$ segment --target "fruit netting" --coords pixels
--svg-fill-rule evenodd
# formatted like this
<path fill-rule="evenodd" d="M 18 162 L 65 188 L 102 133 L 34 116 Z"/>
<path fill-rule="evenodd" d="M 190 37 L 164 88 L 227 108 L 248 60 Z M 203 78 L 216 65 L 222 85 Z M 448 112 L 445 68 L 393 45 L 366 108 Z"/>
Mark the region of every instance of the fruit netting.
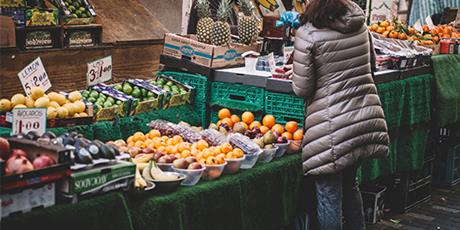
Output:
<path fill-rule="evenodd" d="M 37 210 L 24 214 L 2 219 L 1 229 L 36 229 L 59 230 L 65 229 L 68 230 L 98 230 L 102 229 L 121 230 L 134 230 L 127 201 L 122 192 L 116 192 L 84 200 L 75 205 L 69 204 L 60 204 L 53 207 Z"/>
<path fill-rule="evenodd" d="M 434 105 L 436 107 L 437 111 L 435 119 L 438 126 L 443 127 L 460 121 L 460 55 L 438 55 L 432 57 L 433 67 L 435 76 L 436 94 Z"/>

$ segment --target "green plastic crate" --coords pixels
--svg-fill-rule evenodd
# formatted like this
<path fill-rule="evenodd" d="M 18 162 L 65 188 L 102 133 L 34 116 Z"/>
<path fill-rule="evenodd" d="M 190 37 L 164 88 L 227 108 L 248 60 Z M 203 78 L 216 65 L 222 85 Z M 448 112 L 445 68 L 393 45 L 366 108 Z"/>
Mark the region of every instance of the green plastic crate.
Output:
<path fill-rule="evenodd" d="M 248 86 L 239 84 L 232 84 L 220 82 L 213 82 L 211 85 L 211 106 L 218 106 L 225 107 L 231 109 L 237 109 L 243 111 L 263 111 L 264 107 L 265 93 L 265 89 L 252 86 Z"/>
<path fill-rule="evenodd" d="M 275 116 L 277 123 L 284 124 L 290 121 L 295 121 L 299 123 L 299 126 L 303 126 L 304 120 L 304 100 L 300 98 L 290 94 L 276 93 L 268 91 L 266 92 L 265 107 L 265 113 Z"/>
<path fill-rule="evenodd" d="M 210 84 L 207 77 L 199 75 L 192 74 L 180 72 L 174 72 L 167 71 L 159 73 L 164 75 L 169 76 L 182 83 L 186 84 L 195 88 L 195 93 L 194 106 L 201 119 L 201 123 L 203 127 L 207 127 L 209 124 L 209 106 Z"/>

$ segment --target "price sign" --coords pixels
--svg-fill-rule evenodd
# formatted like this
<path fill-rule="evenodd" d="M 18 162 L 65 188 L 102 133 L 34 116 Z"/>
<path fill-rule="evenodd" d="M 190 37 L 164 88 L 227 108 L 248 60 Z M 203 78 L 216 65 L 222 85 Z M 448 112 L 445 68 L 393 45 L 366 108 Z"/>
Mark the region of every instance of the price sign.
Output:
<path fill-rule="evenodd" d="M 34 131 L 41 135 L 46 132 L 47 116 L 47 108 L 18 108 L 13 110 L 13 118 L 12 135 L 19 134 L 26 134 L 30 131 Z"/>
<path fill-rule="evenodd" d="M 112 58 L 113 57 L 110 56 L 103 58 L 87 64 L 88 65 L 87 78 L 87 82 L 88 86 L 91 86 L 100 83 L 108 81 L 112 79 Z"/>
<path fill-rule="evenodd" d="M 275 71 L 276 67 L 276 61 L 274 57 L 274 54 L 272 53 L 271 52 L 268 56 L 268 61 L 269 67 L 271 71 L 271 72 Z"/>
<path fill-rule="evenodd" d="M 46 91 L 51 88 L 51 84 L 48 78 L 48 76 L 43 65 L 41 60 L 40 57 L 37 58 L 17 74 L 20 80 L 26 94 L 30 96 L 30 92 L 33 87 L 39 87 Z"/>

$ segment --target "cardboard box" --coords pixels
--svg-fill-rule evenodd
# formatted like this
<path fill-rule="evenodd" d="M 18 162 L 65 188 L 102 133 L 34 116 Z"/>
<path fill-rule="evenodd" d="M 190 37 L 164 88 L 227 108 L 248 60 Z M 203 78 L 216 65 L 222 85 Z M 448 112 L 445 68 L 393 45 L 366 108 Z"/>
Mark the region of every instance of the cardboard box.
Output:
<path fill-rule="evenodd" d="M 39 155 L 46 155 L 52 158 L 57 164 L 45 168 L 39 169 L 24 173 L 5 176 L 0 177 L 0 192 L 3 194 L 22 190 L 27 188 L 57 181 L 65 178 L 70 175 L 71 154 L 72 150 L 66 149 L 64 147 L 60 147 L 56 145 L 43 144 L 36 141 L 11 137 L 7 139 L 11 145 L 11 149 L 22 149 L 28 154 L 28 158 L 31 162 Z"/>
<path fill-rule="evenodd" d="M 1 204 L 1 217 L 3 218 L 15 213 L 23 213 L 31 211 L 33 208 L 42 207 L 47 207 L 54 206 L 55 202 L 55 183 L 50 183 L 34 188 L 26 189 L 20 192 L 15 193 L 3 194 L 0 196 Z"/>
<path fill-rule="evenodd" d="M 21 7 L 25 6 L 25 4 L 24 0 L 0 0 L 0 7 Z"/>
<path fill-rule="evenodd" d="M 174 57 L 178 59 L 185 59 L 202 66 L 205 66 L 211 68 L 220 68 L 240 65 L 244 64 L 244 60 L 241 56 L 244 52 L 251 51 L 259 51 L 261 44 L 259 43 L 249 46 L 233 43 L 228 46 L 215 46 L 199 42 L 191 35 L 178 35 L 170 33 L 165 35 L 165 40 L 163 54 Z"/>
<path fill-rule="evenodd" d="M 72 172 L 71 176 L 67 179 L 58 183 L 58 189 L 64 197 L 72 199 L 73 201 L 77 201 L 78 197 L 98 194 L 120 189 L 126 189 L 131 186 L 135 175 L 136 165 L 126 161 L 116 161 L 116 163 L 102 165 L 98 165 L 92 168 Z"/>
<path fill-rule="evenodd" d="M 63 13 L 63 21 L 65 25 L 77 25 L 90 24 L 95 22 L 96 17 L 96 13 L 92 5 L 87 1 L 86 0 L 80 1 L 81 5 L 79 5 L 79 7 L 83 7 L 85 10 L 85 16 L 80 16 L 79 18 L 77 14 L 73 15 L 71 10 L 69 9 L 71 6 L 67 7 L 64 0 L 57 0 L 56 3 L 61 9 Z"/>

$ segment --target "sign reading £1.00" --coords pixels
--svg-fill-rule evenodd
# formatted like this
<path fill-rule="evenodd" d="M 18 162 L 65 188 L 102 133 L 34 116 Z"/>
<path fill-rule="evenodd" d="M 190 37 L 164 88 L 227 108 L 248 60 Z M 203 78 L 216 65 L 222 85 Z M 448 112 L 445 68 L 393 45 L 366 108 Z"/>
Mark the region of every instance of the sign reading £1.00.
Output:
<path fill-rule="evenodd" d="M 39 135 L 44 134 L 46 130 L 47 118 L 47 108 L 18 108 L 13 110 L 13 118 L 12 135 L 21 134 L 26 134 L 31 131 L 35 131 Z"/>
<path fill-rule="evenodd" d="M 51 84 L 40 57 L 38 57 L 17 74 L 20 80 L 26 95 L 30 95 L 30 92 L 33 87 L 39 87 L 46 91 L 51 88 Z"/>
<path fill-rule="evenodd" d="M 109 56 L 97 60 L 87 64 L 88 68 L 87 73 L 87 85 L 89 86 L 96 85 L 96 84 L 108 81 L 112 79 L 112 58 L 113 57 Z"/>

